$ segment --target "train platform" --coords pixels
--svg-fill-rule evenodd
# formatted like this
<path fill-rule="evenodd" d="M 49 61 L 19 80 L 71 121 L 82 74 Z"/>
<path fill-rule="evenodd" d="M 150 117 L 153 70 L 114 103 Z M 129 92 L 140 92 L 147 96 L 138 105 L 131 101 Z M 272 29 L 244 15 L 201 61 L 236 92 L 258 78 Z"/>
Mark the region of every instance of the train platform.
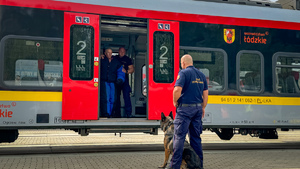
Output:
<path fill-rule="evenodd" d="M 152 151 L 148 151 L 146 152 L 126 152 L 104 153 L 81 153 L 59 154 L 22 155 L 16 155 L 0 156 L 0 168 L 3 169 L 156 169 L 163 164 L 164 156 L 164 152 Z M 299 158 L 300 150 L 263 150 L 259 151 L 249 150 L 246 151 L 232 150 L 215 151 L 209 150 L 204 152 L 204 168 L 207 169 L 300 169 L 300 163 Z"/>
<path fill-rule="evenodd" d="M 120 137 L 111 133 L 93 133 L 88 136 L 79 136 L 76 132 L 65 130 L 20 130 L 19 138 L 13 143 L 0 143 L 0 168 L 7 169 L 23 168 L 64 169 L 82 168 L 91 169 L 95 168 L 106 169 L 141 169 L 139 168 L 147 169 L 158 168 L 163 162 L 164 158 L 163 145 L 163 133 L 160 131 L 158 135 L 151 135 L 139 133 L 125 133 Z M 246 136 L 236 135 L 229 141 L 220 140 L 216 134 L 206 130 L 202 135 L 204 151 L 204 168 L 209 169 L 228 168 L 226 169 L 239 168 L 243 169 L 258 168 L 280 168 L 291 169 L 300 168 L 300 131 L 291 131 L 287 132 L 279 131 L 279 139 L 275 140 L 267 140 Z"/>

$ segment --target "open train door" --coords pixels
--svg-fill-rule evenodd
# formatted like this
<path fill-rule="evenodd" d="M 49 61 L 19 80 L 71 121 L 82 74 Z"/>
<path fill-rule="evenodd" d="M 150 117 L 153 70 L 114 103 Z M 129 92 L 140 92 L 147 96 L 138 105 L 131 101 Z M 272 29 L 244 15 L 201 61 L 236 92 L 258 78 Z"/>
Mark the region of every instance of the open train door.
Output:
<path fill-rule="evenodd" d="M 62 120 L 98 120 L 98 109 L 99 105 L 98 92 L 99 70 L 99 15 L 93 15 L 77 13 L 72 13 L 66 12 L 64 15 L 64 36 L 63 71 L 62 101 Z"/>
<path fill-rule="evenodd" d="M 149 74 L 148 93 L 148 120 L 160 120 L 161 116 L 161 112 L 164 112 L 167 116 L 172 110 L 174 114 L 175 108 L 173 105 L 173 91 L 176 80 L 177 75 L 179 71 L 179 22 L 156 20 L 149 20 L 148 27 L 148 70 Z"/>

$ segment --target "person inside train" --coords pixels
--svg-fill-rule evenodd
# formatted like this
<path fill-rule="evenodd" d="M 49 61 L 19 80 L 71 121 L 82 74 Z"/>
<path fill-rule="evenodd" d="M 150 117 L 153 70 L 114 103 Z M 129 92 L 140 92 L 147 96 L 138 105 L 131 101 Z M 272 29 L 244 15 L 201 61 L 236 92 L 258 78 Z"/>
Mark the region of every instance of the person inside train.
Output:
<path fill-rule="evenodd" d="M 124 47 L 120 47 L 119 50 L 119 54 L 115 57 L 122 63 L 123 67 L 123 71 L 125 74 L 125 81 L 122 86 L 117 86 L 117 96 L 116 111 L 116 115 L 117 117 L 121 117 L 121 104 L 120 99 L 121 91 L 123 91 L 123 96 L 125 104 L 125 108 L 126 118 L 131 117 L 132 112 L 132 108 L 130 96 L 131 89 L 129 83 L 129 74 L 131 74 L 134 72 L 134 68 L 133 63 L 131 58 L 130 58 L 126 55 L 126 51 Z"/>
<path fill-rule="evenodd" d="M 113 112 L 115 108 L 116 98 L 117 100 L 116 93 L 116 85 L 121 85 L 124 83 L 125 79 L 125 73 L 122 71 L 123 67 L 121 63 L 116 59 L 112 57 L 112 49 L 109 48 L 105 50 L 105 56 L 101 61 L 101 69 L 100 74 L 101 72 L 100 85 L 100 117 L 112 117 L 115 115 L 111 112 Z"/>

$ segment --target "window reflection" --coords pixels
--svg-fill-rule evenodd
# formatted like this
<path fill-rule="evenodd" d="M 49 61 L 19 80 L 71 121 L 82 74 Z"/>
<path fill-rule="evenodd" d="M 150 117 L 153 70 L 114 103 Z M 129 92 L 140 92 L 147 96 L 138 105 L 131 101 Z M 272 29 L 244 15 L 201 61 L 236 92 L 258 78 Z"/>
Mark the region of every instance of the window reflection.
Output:
<path fill-rule="evenodd" d="M 225 57 L 226 53 L 222 51 L 217 49 L 205 48 L 183 47 L 181 47 L 180 52 L 180 56 L 182 56 L 185 54 L 189 54 L 191 55 L 193 59 L 194 67 L 200 70 L 206 77 L 208 84 L 209 91 L 223 91 L 225 87 L 225 73 L 224 69 L 225 65 Z"/>
<path fill-rule="evenodd" d="M 261 66 L 262 64 L 262 60 L 261 55 L 255 52 L 256 53 L 251 53 L 251 51 L 249 52 L 241 52 L 238 54 L 239 60 L 239 89 L 243 92 L 260 92 L 262 88 L 262 82 L 261 78 L 262 74 Z"/>
<path fill-rule="evenodd" d="M 41 38 L 16 36 L 12 36 L 5 39 L 4 44 L 4 66 L 3 83 L 7 86 L 24 88 L 29 87 L 62 87 L 62 76 L 63 66 L 62 62 L 63 58 L 63 46 L 62 39 L 46 38 Z"/>
<path fill-rule="evenodd" d="M 275 72 L 276 76 L 276 91 L 279 93 L 300 93 L 300 83 L 299 79 L 300 71 L 300 57 L 293 57 L 283 56 L 279 56 L 277 59 Z"/>

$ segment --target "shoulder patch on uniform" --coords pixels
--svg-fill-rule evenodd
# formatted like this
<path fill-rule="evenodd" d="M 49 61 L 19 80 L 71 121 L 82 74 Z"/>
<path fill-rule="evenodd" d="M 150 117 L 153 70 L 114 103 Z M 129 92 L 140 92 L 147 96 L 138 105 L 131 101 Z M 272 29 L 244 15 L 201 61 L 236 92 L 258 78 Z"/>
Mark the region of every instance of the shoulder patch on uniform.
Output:
<path fill-rule="evenodd" d="M 177 80 L 180 79 L 180 75 L 178 75 L 177 78 Z"/>

